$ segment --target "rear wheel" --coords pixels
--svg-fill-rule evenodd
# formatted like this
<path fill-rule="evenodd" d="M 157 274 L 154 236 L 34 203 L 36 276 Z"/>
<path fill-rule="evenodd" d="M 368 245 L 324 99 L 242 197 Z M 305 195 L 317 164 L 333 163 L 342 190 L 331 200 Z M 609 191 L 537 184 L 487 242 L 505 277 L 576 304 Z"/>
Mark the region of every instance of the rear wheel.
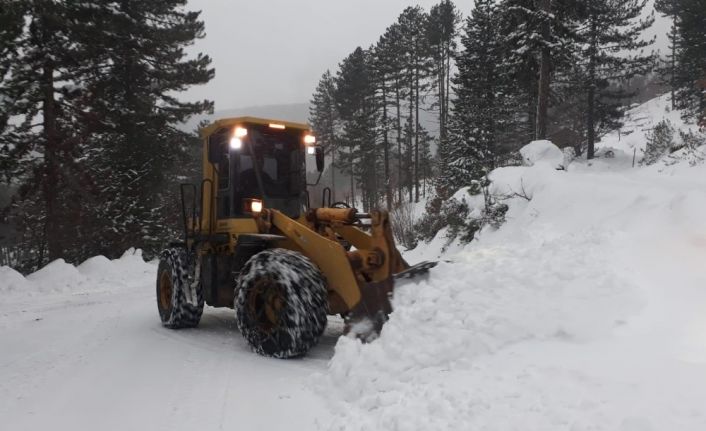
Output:
<path fill-rule="evenodd" d="M 323 276 L 317 267 L 308 259 L 299 253 L 283 249 L 270 249 L 256 254 L 244 266 L 236 288 L 235 297 L 236 319 L 242 334 L 255 352 L 262 355 L 280 358 L 288 358 L 300 356 L 316 345 L 326 326 L 328 302 L 326 284 Z"/>
<path fill-rule="evenodd" d="M 204 301 L 200 283 L 195 272 L 195 257 L 190 259 L 187 250 L 180 248 L 171 248 L 163 251 L 159 262 L 156 288 L 158 311 L 163 325 L 171 329 L 189 328 L 197 326 L 203 313 Z"/>

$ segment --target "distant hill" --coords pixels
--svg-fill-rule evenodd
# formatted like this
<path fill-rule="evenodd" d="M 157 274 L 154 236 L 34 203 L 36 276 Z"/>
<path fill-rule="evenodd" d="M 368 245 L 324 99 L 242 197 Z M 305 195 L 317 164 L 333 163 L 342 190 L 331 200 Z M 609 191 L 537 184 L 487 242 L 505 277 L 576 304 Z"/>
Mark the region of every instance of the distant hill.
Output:
<path fill-rule="evenodd" d="M 306 123 L 309 113 L 309 103 L 295 103 L 293 104 L 271 105 L 247 107 L 241 108 L 215 111 L 212 115 L 201 115 L 190 118 L 184 125 L 182 130 L 189 131 L 194 131 L 202 120 L 208 120 L 210 121 L 221 118 L 244 116 L 262 117 L 286 121 L 299 122 Z"/>
<path fill-rule="evenodd" d="M 201 115 L 190 118 L 183 126 L 181 130 L 188 131 L 194 131 L 202 120 L 212 120 L 222 118 L 244 116 L 251 116 L 268 118 L 289 121 L 307 123 L 309 114 L 309 103 L 295 103 L 291 104 L 265 105 L 223 110 L 217 110 L 211 115 Z M 434 136 L 438 136 L 438 126 L 437 113 L 420 110 L 420 124 Z"/>

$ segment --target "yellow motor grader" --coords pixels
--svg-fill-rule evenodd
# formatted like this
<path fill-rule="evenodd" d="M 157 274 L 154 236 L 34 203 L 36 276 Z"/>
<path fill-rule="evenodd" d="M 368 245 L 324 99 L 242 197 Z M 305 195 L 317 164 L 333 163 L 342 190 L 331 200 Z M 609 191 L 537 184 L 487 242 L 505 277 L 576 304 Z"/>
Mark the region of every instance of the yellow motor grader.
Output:
<path fill-rule="evenodd" d="M 320 176 L 324 169 L 324 153 L 307 125 L 249 117 L 219 119 L 202 129 L 203 147 L 203 176 L 201 184 L 181 184 L 181 201 L 184 230 L 183 240 L 173 243 L 161 254 L 156 285 L 158 311 L 163 325 L 173 329 L 195 327 L 199 322 L 205 305 L 234 308 L 238 327 L 254 351 L 263 355 L 284 358 L 301 356 L 317 343 L 325 328 L 328 315 L 342 315 L 346 321 L 344 330 L 366 340 L 377 335 L 391 310 L 390 299 L 396 279 L 426 273 L 436 263 L 427 261 L 410 268 L 395 246 L 388 213 L 378 210 L 362 213 L 342 202 L 331 204 L 331 189 L 325 189 L 321 207 L 312 208 L 306 182 L 306 156 L 314 158 Z"/>

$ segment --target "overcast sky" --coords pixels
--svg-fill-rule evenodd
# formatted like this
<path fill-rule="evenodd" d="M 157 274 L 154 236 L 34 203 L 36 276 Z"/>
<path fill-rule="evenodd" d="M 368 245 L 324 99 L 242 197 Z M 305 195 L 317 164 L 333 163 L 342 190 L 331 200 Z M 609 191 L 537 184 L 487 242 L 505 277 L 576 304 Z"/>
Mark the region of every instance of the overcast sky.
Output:
<path fill-rule="evenodd" d="M 192 88 L 186 95 L 188 99 L 206 98 L 215 101 L 217 110 L 263 105 L 308 102 L 321 74 L 328 68 L 335 69 L 337 64 L 357 46 L 367 47 L 376 41 L 388 26 L 393 23 L 405 7 L 418 4 L 428 10 L 437 0 L 236 0 L 189 0 L 189 9 L 202 11 L 201 17 L 205 22 L 207 36 L 193 47 L 193 52 L 204 52 L 212 57 L 217 76 L 208 85 Z M 473 0 L 457 0 L 456 4 L 465 16 L 470 12 Z"/>
<path fill-rule="evenodd" d="M 202 11 L 201 17 L 205 21 L 207 37 L 196 44 L 195 50 L 211 55 L 217 76 L 207 86 L 195 87 L 187 93 L 189 99 L 205 97 L 215 101 L 217 110 L 262 105 L 308 102 L 321 74 L 328 68 L 334 69 L 341 60 L 358 46 L 366 48 L 377 40 L 387 27 L 394 22 L 405 7 L 418 4 L 427 10 L 439 0 L 404 1 L 398 0 L 189 0 L 189 9 Z M 467 14 L 472 4 L 472 0 L 456 1 L 456 5 Z"/>

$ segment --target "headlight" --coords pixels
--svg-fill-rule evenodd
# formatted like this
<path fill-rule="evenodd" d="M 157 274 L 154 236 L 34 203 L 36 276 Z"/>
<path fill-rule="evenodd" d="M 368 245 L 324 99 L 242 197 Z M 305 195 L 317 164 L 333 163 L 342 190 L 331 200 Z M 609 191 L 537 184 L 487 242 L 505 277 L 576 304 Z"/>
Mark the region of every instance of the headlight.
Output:
<path fill-rule="evenodd" d="M 230 141 L 230 147 L 235 150 L 239 150 L 242 146 L 242 141 L 241 139 L 237 137 L 233 137 Z"/>
<path fill-rule="evenodd" d="M 242 138 L 248 135 L 248 130 L 245 128 L 241 127 L 236 127 L 234 133 L 234 137 L 237 138 Z"/>
<path fill-rule="evenodd" d="M 263 206 L 263 202 L 260 200 L 253 199 L 251 202 L 251 212 L 254 213 L 258 213 L 262 212 Z"/>

